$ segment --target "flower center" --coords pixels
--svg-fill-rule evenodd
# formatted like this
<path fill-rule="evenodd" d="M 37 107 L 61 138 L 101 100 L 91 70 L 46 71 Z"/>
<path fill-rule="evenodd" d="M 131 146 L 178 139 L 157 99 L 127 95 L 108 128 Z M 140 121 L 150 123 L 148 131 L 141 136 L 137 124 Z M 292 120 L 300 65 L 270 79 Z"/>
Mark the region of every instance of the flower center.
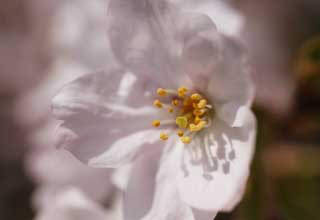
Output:
<path fill-rule="evenodd" d="M 199 132 L 205 128 L 208 127 L 211 122 L 210 115 L 213 111 L 212 106 L 208 102 L 201 94 L 194 92 L 190 92 L 188 88 L 184 87 L 180 87 L 176 90 L 159 88 L 157 90 L 157 95 L 163 100 L 156 99 L 153 104 L 157 108 L 161 109 L 165 109 L 168 113 L 173 115 L 174 120 L 164 120 L 162 121 L 158 120 L 154 120 L 151 124 L 155 127 L 159 127 L 162 125 L 174 124 L 176 133 L 184 144 L 189 144 L 196 133 Z M 160 135 L 160 139 L 166 141 L 169 137 L 169 133 L 161 132 Z"/>

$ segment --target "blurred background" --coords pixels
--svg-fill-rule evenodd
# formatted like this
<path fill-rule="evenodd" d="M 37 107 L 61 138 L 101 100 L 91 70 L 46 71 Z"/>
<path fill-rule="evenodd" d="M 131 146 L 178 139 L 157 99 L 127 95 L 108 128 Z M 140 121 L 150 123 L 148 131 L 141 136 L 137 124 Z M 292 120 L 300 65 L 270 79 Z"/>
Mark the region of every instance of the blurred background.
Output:
<path fill-rule="evenodd" d="M 106 38 L 105 21 L 107 3 L 103 0 L 0 0 L 0 7 L 0 220 L 26 220 L 38 218 L 40 213 L 56 200 L 56 195 L 71 186 L 76 186 L 89 195 L 93 195 L 90 199 L 108 209 L 112 206 L 110 200 L 117 199 L 112 187 L 94 187 L 97 191 L 91 192 L 93 181 L 99 182 L 99 178 L 109 179 L 110 174 L 86 167 L 67 154 L 53 150 L 53 134 L 55 122 L 50 116 L 50 100 L 60 87 L 78 76 L 104 67 L 109 56 L 108 51 L 109 46 Z M 206 12 L 211 14 L 221 32 L 229 36 L 239 38 L 246 46 L 254 68 L 253 78 L 256 84 L 256 97 L 254 108 L 259 123 L 257 147 L 250 179 L 244 201 L 231 213 L 217 215 L 217 220 L 320 220 L 320 192 L 320 0 L 211 0 L 216 2 L 216 7 L 206 8 Z"/>

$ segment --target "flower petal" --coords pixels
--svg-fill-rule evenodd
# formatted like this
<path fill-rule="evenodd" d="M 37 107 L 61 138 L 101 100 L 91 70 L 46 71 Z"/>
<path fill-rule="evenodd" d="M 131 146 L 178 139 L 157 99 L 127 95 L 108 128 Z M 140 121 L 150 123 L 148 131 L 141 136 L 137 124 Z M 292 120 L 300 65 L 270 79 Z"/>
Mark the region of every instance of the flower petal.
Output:
<path fill-rule="evenodd" d="M 108 32 L 108 36 L 110 40 L 112 49 L 115 55 L 122 64 L 122 65 L 142 74 L 152 76 L 151 79 L 156 78 L 158 82 L 165 81 L 168 83 L 172 73 L 177 74 L 177 65 L 176 60 L 181 52 L 182 41 L 179 41 L 177 24 L 176 11 L 168 1 L 148 0 L 137 0 L 125 1 L 111 0 L 109 4 L 107 22 Z"/>
<path fill-rule="evenodd" d="M 151 220 L 155 219 L 160 220 L 174 220 L 178 219 L 191 220 L 195 220 L 192 210 L 186 203 L 181 200 L 176 184 L 180 158 L 181 156 L 183 147 L 181 143 L 179 143 L 172 147 L 172 143 L 168 143 L 163 155 L 157 175 L 155 192 L 152 206 L 149 212 L 142 220 Z"/>
<path fill-rule="evenodd" d="M 215 111 L 219 117 L 233 127 L 240 127 L 244 122 L 242 119 L 247 117 L 242 114 L 246 114 L 252 103 L 254 95 L 254 89 L 250 74 L 251 70 L 247 62 L 247 59 L 243 49 L 237 42 L 229 38 L 223 37 L 223 47 L 220 61 L 216 67 L 210 78 L 207 89 L 212 103 L 214 103 Z"/>
<path fill-rule="evenodd" d="M 249 112 L 245 120 L 245 127 L 233 128 L 218 118 L 214 121 L 210 131 L 210 135 L 206 135 L 208 141 L 203 144 L 193 146 L 189 145 L 184 155 L 183 166 L 181 170 L 178 185 L 179 191 L 182 199 L 191 206 L 200 209 L 210 211 L 230 211 L 238 203 L 242 196 L 247 179 L 249 175 L 249 167 L 252 159 L 254 148 L 256 128 L 255 127 L 255 119 L 252 113 Z M 193 156 L 197 153 L 197 157 Z"/>
<path fill-rule="evenodd" d="M 145 151 L 143 155 L 133 162 L 133 165 L 131 170 L 131 174 L 126 190 L 124 194 L 124 220 L 141 220 L 144 215 L 148 212 L 151 206 L 154 193 L 156 173 L 157 171 L 159 159 L 163 148 L 161 145 L 155 145 L 146 151 Z"/>
<path fill-rule="evenodd" d="M 178 3 L 178 7 L 185 11 L 196 13 L 201 13 L 209 16 L 216 24 L 219 31 L 229 36 L 235 36 L 240 34 L 240 31 L 244 24 L 244 17 L 234 8 L 232 6 L 229 2 L 225 1 L 217 0 L 200 0 L 196 1 L 192 0 L 173 0 Z"/>
<path fill-rule="evenodd" d="M 112 213 L 112 211 L 108 212 L 102 208 L 99 204 L 95 203 L 86 197 L 81 191 L 76 188 L 69 188 L 52 198 L 51 204 L 41 209 L 35 219 L 38 220 L 57 220 L 55 219 L 64 220 L 85 220 L 92 219 L 99 220 L 112 219 L 116 219 L 117 213 Z"/>
<path fill-rule="evenodd" d="M 133 74 L 118 70 L 113 71 L 101 72 L 81 77 L 62 89 L 59 94 L 55 96 L 52 102 L 52 109 L 54 116 L 63 121 L 57 130 L 58 142 L 58 146 L 63 147 L 70 151 L 78 158 L 87 163 L 92 163 L 99 166 L 115 167 L 127 162 L 134 157 L 139 151 L 140 147 L 155 141 L 155 133 L 150 130 L 144 130 L 150 126 L 155 110 L 149 103 L 152 103 L 150 97 L 149 85 L 143 80 L 137 79 Z M 133 141 L 133 146 L 126 144 Z M 139 143 L 138 138 L 143 138 Z M 118 144 L 125 144 L 121 146 Z"/>

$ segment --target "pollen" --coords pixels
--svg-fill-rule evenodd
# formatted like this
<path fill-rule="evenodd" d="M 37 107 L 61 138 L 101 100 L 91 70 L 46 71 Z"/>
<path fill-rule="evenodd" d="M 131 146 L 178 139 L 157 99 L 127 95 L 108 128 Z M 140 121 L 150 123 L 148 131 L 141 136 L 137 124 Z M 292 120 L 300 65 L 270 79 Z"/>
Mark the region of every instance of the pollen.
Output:
<path fill-rule="evenodd" d="M 189 144 L 191 142 L 191 138 L 188 136 L 184 136 L 179 139 L 185 144 Z"/>
<path fill-rule="evenodd" d="M 199 131 L 203 129 L 207 123 L 205 121 L 201 121 L 197 124 L 193 124 L 193 123 L 189 125 L 189 129 L 191 132 L 195 132 Z"/>
<path fill-rule="evenodd" d="M 202 97 L 199 93 L 195 93 L 191 95 L 190 98 L 194 101 L 199 101 Z"/>
<path fill-rule="evenodd" d="M 164 89 L 162 88 L 158 88 L 157 90 L 157 94 L 160 96 L 165 96 L 169 93 Z"/>
<path fill-rule="evenodd" d="M 177 91 L 178 92 L 178 96 L 181 97 L 185 97 L 186 94 L 188 90 L 186 87 L 179 87 Z"/>
<path fill-rule="evenodd" d="M 153 103 L 154 106 L 158 108 L 162 108 L 163 107 L 162 103 L 158 100 L 155 100 Z"/>
<path fill-rule="evenodd" d="M 159 138 L 160 136 L 160 139 L 164 141 L 168 139 L 169 137 L 169 135 L 165 133 L 161 132 Z"/>
<path fill-rule="evenodd" d="M 172 105 L 174 106 L 178 106 L 180 103 L 180 101 L 176 99 L 172 100 Z"/>
<path fill-rule="evenodd" d="M 177 133 L 178 136 L 181 137 L 185 134 L 184 133 L 182 130 L 178 130 Z"/>
<path fill-rule="evenodd" d="M 201 108 L 205 108 L 207 104 L 207 100 L 205 99 L 201 99 L 197 105 L 197 107 L 203 109 Z"/>
<path fill-rule="evenodd" d="M 180 116 L 176 117 L 176 124 L 181 128 L 187 128 L 188 124 L 188 118 L 185 116 Z"/>
<path fill-rule="evenodd" d="M 154 120 L 152 123 L 153 126 L 155 127 L 159 127 L 161 123 L 160 122 L 159 120 Z"/>
<path fill-rule="evenodd" d="M 168 128 L 172 128 L 179 138 L 182 143 L 188 144 L 196 137 L 198 133 L 205 129 L 209 126 L 214 110 L 205 97 L 201 94 L 197 92 L 190 90 L 183 86 L 182 86 L 175 90 L 173 89 L 157 88 L 157 95 L 160 97 L 154 101 L 153 104 L 156 108 L 162 108 L 169 118 L 160 122 L 159 120 L 154 120 L 151 124 L 155 127 L 163 126 Z M 169 138 L 169 134 L 162 132 L 161 131 L 160 136 L 160 140 L 166 140 Z"/>

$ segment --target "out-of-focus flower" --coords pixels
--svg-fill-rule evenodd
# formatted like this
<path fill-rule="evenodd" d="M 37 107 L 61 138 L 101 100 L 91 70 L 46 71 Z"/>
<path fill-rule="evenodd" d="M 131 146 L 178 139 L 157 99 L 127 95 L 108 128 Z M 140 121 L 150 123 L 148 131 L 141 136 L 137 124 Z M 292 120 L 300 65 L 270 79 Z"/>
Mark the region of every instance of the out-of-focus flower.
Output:
<path fill-rule="evenodd" d="M 64 151 L 58 151 L 50 148 L 48 149 L 42 149 L 34 150 L 29 156 L 27 162 L 27 170 L 30 175 L 38 186 L 38 187 L 34 195 L 34 204 L 37 209 L 51 203 L 51 199 L 54 195 L 59 193 L 69 187 L 76 187 L 83 191 L 87 196 L 93 200 L 102 202 L 110 200 L 116 190 L 110 182 L 111 170 L 105 169 L 95 169 L 87 166 L 81 163 Z"/>
<path fill-rule="evenodd" d="M 119 1 L 115 0 L 109 2 L 107 25 L 112 50 L 121 66 L 110 64 L 113 68 L 81 77 L 62 89 L 52 102 L 53 114 L 62 121 L 58 130 L 58 147 L 63 147 L 88 164 L 97 167 L 118 167 L 129 162 L 141 153 L 143 159 L 134 164 L 123 207 L 131 214 L 125 214 L 125 219 L 155 219 L 159 220 L 180 219 L 212 219 L 215 212 L 231 210 L 241 199 L 249 172 L 249 167 L 254 149 L 255 131 L 255 119 L 250 109 L 253 97 L 253 89 L 249 74 L 250 70 L 244 52 L 237 42 L 218 33 L 212 20 L 208 15 L 182 11 L 166 1 L 146 0 Z M 144 195 L 154 194 L 152 208 L 148 203 L 138 204 L 132 190 L 144 191 Z M 157 182 L 154 190 L 152 181 L 144 182 L 144 177 L 152 176 Z M 155 158 L 159 158 L 163 154 L 159 164 Z"/>
<path fill-rule="evenodd" d="M 92 219 L 97 220 L 114 220 L 121 219 L 121 217 L 117 211 L 117 206 L 113 209 L 106 211 L 103 207 L 91 200 L 77 188 L 71 187 L 51 197 L 50 203 L 45 206 L 37 215 L 35 220 L 84 220 Z"/>
<path fill-rule="evenodd" d="M 215 23 L 219 32 L 229 36 L 239 36 L 243 27 L 245 23 L 245 18 L 240 11 L 235 9 L 231 3 L 225 0 L 201 0 L 197 1 L 191 0 L 170 0 L 178 3 L 179 8 L 187 12 L 192 12 L 203 13 L 209 16 Z"/>

